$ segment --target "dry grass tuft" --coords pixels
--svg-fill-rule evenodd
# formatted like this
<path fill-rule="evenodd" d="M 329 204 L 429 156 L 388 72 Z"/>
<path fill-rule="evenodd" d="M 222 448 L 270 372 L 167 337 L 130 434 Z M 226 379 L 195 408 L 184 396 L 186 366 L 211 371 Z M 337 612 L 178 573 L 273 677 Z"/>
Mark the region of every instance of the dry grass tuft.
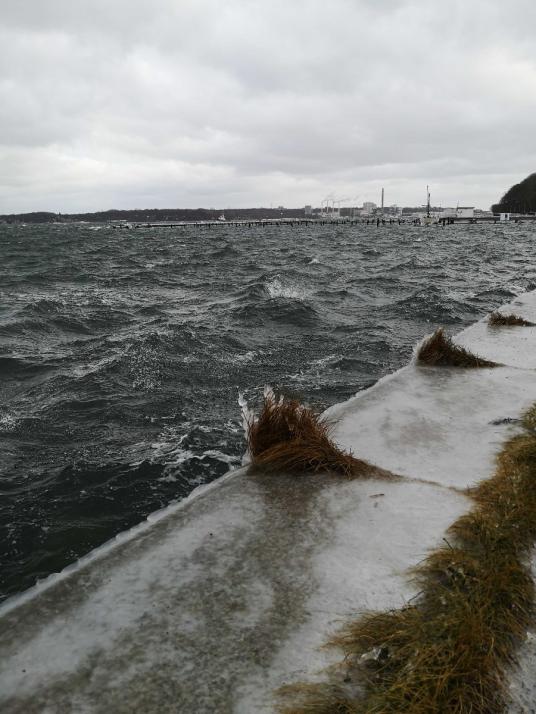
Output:
<path fill-rule="evenodd" d="M 253 467 L 265 470 L 287 471 L 305 473 L 314 473 L 324 471 L 330 471 L 349 477 L 371 476 L 394 477 L 386 472 L 341 450 L 330 438 L 331 425 L 312 410 L 300 404 L 297 400 L 278 398 L 271 392 L 266 392 L 261 412 L 257 419 L 250 421 L 248 431 L 248 443 Z"/>
<path fill-rule="evenodd" d="M 445 334 L 443 328 L 438 328 L 434 333 L 423 342 L 417 353 L 417 361 L 421 364 L 432 366 L 446 366 L 470 368 L 489 367 L 495 367 L 500 366 L 499 364 L 485 359 L 475 355 L 462 347 L 455 345 L 449 336 Z"/>
<path fill-rule="evenodd" d="M 527 564 L 536 536 L 536 434 L 533 428 L 536 417 L 536 404 L 522 419 L 527 432 L 508 441 L 499 455 L 495 475 L 470 491 L 476 505 L 472 511 L 458 519 L 449 530 L 447 545 L 435 551 L 416 568 L 413 574 L 420 591 L 413 604 L 399 610 L 367 614 L 348 626 L 330 642 L 343 650 L 351 679 L 364 687 L 364 695 L 354 698 L 348 711 L 360 714 L 393 714 L 400 711 L 409 714 L 500 714 L 508 705 L 506 667 L 515 663 L 517 645 L 523 640 L 534 614 L 534 584 Z M 307 714 L 315 709 L 294 706 L 282 710 L 288 714 Z M 321 712 L 337 711 L 326 706 Z"/>
<path fill-rule="evenodd" d="M 536 433 L 536 405 L 532 406 L 525 414 L 523 418 L 523 425 L 528 432 Z"/>
<path fill-rule="evenodd" d="M 534 323 L 512 314 L 505 315 L 496 311 L 491 313 L 488 319 L 488 324 L 491 326 L 534 326 Z"/>

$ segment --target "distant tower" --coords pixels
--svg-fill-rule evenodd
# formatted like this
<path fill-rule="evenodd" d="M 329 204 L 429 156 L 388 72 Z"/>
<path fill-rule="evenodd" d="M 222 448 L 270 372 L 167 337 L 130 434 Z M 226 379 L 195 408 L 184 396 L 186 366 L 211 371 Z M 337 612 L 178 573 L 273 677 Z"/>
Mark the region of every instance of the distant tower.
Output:
<path fill-rule="evenodd" d="M 383 216 L 384 208 L 384 188 L 382 188 L 381 193 L 381 212 Z"/>

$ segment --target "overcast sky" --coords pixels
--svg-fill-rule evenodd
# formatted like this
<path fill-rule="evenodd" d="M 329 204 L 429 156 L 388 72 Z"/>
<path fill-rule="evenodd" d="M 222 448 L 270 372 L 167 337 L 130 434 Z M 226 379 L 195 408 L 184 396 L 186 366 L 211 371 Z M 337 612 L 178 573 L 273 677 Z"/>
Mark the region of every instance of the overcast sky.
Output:
<path fill-rule="evenodd" d="M 417 205 L 425 202 L 428 183 L 434 205 L 474 205 L 487 209 L 509 186 L 536 170 L 536 2 L 529 0 L 267 0 L 0 0 L 0 213 L 39 210 L 67 212 L 113 208 L 176 207 L 235 207 L 318 204 L 327 195 L 346 199 L 346 205 L 379 200 L 381 186 L 386 186 L 386 204 Z"/>

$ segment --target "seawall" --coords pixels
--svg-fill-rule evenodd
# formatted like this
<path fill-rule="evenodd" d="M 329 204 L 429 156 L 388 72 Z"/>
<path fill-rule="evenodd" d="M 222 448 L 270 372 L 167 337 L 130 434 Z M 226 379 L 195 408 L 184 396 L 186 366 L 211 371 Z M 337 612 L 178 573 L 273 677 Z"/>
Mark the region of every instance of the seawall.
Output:
<path fill-rule="evenodd" d="M 0 711 L 12 713 L 55 712 L 145 712 L 245 713 L 275 711 L 274 691 L 283 684 L 320 679 L 322 669 L 339 658 L 335 653 L 318 648 L 343 624 L 362 610 L 400 608 L 417 594 L 406 573 L 443 541 L 447 527 L 471 507 L 464 489 L 491 475 L 500 445 L 518 430 L 517 416 L 536 401 L 536 327 L 491 329 L 483 319 L 456 337 L 456 342 L 504 365 L 495 369 L 439 369 L 411 364 L 326 413 L 336 422 L 334 437 L 339 444 L 371 462 L 407 478 L 396 482 L 373 479 L 349 481 L 335 476 L 250 475 L 242 468 L 157 515 L 0 608 Z M 512 692 L 519 712 L 536 697 L 527 682 L 535 657 L 534 640 L 528 640 L 522 651 L 522 677 L 512 676 Z M 536 292 L 524 294 L 504 309 L 536 323 Z"/>

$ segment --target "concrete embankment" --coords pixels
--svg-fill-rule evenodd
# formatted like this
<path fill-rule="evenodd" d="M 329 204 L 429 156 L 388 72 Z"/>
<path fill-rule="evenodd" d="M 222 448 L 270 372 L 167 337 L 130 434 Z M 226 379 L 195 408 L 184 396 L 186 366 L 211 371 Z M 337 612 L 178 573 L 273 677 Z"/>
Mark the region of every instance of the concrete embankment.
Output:
<path fill-rule="evenodd" d="M 243 469 L 229 475 L 91 554 L 74 566 L 5 604 L 0 610 L 0 711 L 9 713 L 58 712 L 145 712 L 246 713 L 275 711 L 275 690 L 283 684 L 322 679 L 321 670 L 338 659 L 337 653 L 318 649 L 338 628 L 361 611 L 402 607 L 417 594 L 406 573 L 443 542 L 448 526 L 472 507 L 464 489 L 491 475 L 500 445 L 520 429 L 517 416 L 536 401 L 536 327 L 490 328 L 484 320 L 458 335 L 456 342 L 504 366 L 474 370 L 425 367 L 413 363 L 326 413 L 337 422 L 332 436 L 342 446 L 374 464 L 407 478 L 396 482 L 377 478 L 350 480 L 322 473 L 311 476 L 249 474 Z M 528 639 L 522 650 L 521 674 L 512 674 L 513 711 L 527 711 L 536 694 L 529 674 L 536 659 L 534 640 Z M 536 293 L 526 293 L 504 309 L 536 323 Z"/>

